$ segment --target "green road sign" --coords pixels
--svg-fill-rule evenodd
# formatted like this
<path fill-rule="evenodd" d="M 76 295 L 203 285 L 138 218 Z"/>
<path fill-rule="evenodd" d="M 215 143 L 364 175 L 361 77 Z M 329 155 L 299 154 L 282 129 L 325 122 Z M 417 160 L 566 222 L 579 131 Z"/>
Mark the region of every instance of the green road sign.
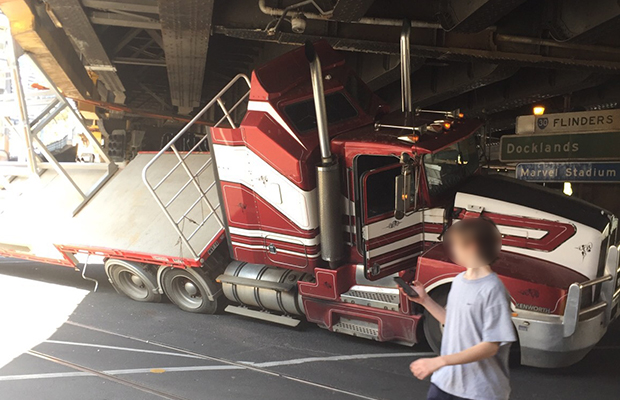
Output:
<path fill-rule="evenodd" d="M 501 162 L 531 161 L 578 160 L 620 160 L 620 132 L 606 132 L 604 133 L 586 133 L 555 134 L 547 135 L 542 134 L 524 135 L 505 135 L 501 137 L 500 148 L 501 146 L 500 158 Z"/>

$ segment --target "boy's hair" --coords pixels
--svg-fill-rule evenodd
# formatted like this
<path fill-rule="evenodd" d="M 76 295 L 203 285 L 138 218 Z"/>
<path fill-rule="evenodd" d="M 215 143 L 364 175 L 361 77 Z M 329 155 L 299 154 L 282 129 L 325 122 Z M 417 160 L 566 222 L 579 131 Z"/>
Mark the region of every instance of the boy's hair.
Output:
<path fill-rule="evenodd" d="M 494 222 L 489 219 L 482 217 L 477 218 L 467 218 L 453 224 L 446 233 L 445 240 L 449 242 L 451 236 L 458 235 L 467 244 L 474 244 L 478 252 L 478 256 L 482 262 L 490 264 L 496 260 L 500 254 L 502 237 Z"/>

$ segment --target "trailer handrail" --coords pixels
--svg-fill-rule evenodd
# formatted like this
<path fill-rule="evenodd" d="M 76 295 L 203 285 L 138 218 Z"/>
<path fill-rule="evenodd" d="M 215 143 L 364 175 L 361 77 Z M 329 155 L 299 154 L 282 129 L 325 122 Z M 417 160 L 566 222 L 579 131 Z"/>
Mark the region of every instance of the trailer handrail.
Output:
<path fill-rule="evenodd" d="M 201 187 L 199 176 L 213 164 L 211 157 L 194 172 L 190 168 L 186 161 L 208 138 L 207 133 L 187 152 L 180 152 L 175 145 L 176 141 L 182 137 L 202 116 L 217 103 L 224 115 L 212 127 L 218 127 L 225 119 L 233 128 L 237 128 L 231 114 L 244 102 L 249 98 L 251 82 L 246 74 L 238 74 L 211 99 L 149 162 L 145 166 L 142 172 L 142 180 L 179 236 L 180 240 L 187 248 L 196 260 L 205 252 L 208 242 L 203 249 L 196 249 L 189 241 L 204 227 L 210 218 L 214 218 L 220 227 L 224 230 L 224 223 L 217 212 L 221 205 L 214 206 L 208 198 L 207 193 L 216 185 L 215 181 L 205 189 Z M 157 190 L 163 186 L 180 166 L 181 166 L 190 179 L 165 203 L 157 193 Z M 149 181 L 148 174 L 149 169 L 169 150 L 173 152 L 179 161 L 155 184 Z M 198 197 L 182 215 L 178 218 L 173 217 L 169 209 L 187 187 L 193 184 L 198 193 Z M 208 214 L 199 221 L 192 221 L 197 227 L 189 234 L 184 233 L 182 225 L 190 212 L 199 204 L 204 204 L 208 209 Z M 247 84 L 247 91 L 235 102 L 231 108 L 227 109 L 222 98 L 238 81 Z"/>

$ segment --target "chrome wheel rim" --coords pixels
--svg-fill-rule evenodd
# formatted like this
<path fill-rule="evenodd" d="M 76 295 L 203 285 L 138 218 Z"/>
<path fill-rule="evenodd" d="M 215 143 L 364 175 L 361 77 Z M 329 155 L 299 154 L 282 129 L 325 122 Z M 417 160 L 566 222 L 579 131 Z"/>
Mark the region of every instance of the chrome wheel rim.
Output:
<path fill-rule="evenodd" d="M 149 295 L 148 289 L 145 284 L 141 277 L 135 274 L 129 270 L 121 269 L 117 274 L 116 282 L 123 292 L 129 296 L 135 298 L 145 298 Z"/>
<path fill-rule="evenodd" d="M 193 309 L 198 308 L 202 305 L 203 301 L 202 293 L 198 285 L 186 276 L 174 276 L 170 283 L 170 294 L 173 295 L 177 302 L 187 308 Z"/>

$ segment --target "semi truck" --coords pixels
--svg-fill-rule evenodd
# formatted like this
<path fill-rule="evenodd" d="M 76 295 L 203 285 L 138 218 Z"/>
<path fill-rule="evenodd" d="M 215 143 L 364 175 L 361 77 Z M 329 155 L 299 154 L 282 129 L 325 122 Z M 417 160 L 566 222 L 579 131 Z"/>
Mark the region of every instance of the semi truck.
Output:
<path fill-rule="evenodd" d="M 255 69 L 250 76 L 237 75 L 158 153 L 140 153 L 120 170 L 85 203 L 71 197 L 51 170 L 35 178 L 15 178 L 0 199 L 0 255 L 77 267 L 81 262 L 83 275 L 96 257 L 103 260 L 107 277 L 115 289 L 133 300 L 157 302 L 166 296 L 183 311 L 211 314 L 222 311 L 294 327 L 304 320 L 333 332 L 380 341 L 413 346 L 425 338 L 434 350 L 439 351 L 443 326 L 399 291 L 393 277 L 420 281 L 435 300 L 445 305 L 451 282 L 464 268 L 450 261 L 440 238 L 448 227 L 462 219 L 484 217 L 494 220 L 502 235 L 502 253 L 492 267 L 508 289 L 522 364 L 539 367 L 562 367 L 578 362 L 596 345 L 617 315 L 620 294 L 617 218 L 601 208 L 539 186 L 481 172 L 479 135 L 483 124 L 458 112 L 414 109 L 411 99 L 409 25 L 404 23 L 401 38 L 402 110 L 391 112 L 325 40 L 306 44 Z M 182 152 L 174 145 L 208 112 L 220 118 L 189 151 Z M 81 182 L 96 182 L 94 167 L 78 171 Z M 207 141 L 211 152 L 199 151 Z"/>

